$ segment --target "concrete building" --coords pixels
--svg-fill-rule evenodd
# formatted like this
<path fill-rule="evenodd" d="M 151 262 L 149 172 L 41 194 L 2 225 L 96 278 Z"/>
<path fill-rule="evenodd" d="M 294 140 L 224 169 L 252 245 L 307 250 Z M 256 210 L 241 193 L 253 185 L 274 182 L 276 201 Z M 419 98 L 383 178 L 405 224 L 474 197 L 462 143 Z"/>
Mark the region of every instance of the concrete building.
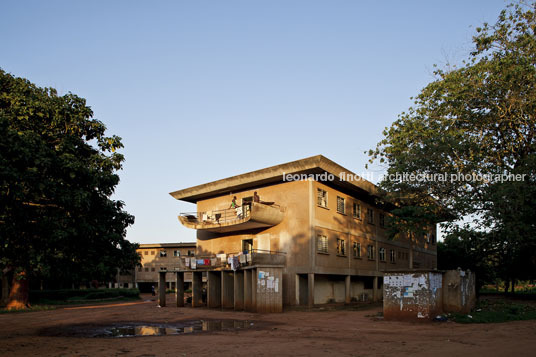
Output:
<path fill-rule="evenodd" d="M 435 269 L 437 265 L 436 252 L 436 227 L 430 226 L 426 235 L 410 240 L 405 236 L 390 241 L 386 234 L 385 221 L 390 209 L 377 203 L 377 190 L 374 185 L 334 162 L 320 155 L 172 192 L 173 198 L 197 204 L 197 212 L 183 213 L 178 218 L 184 226 L 197 230 L 196 258 L 203 257 L 217 261 L 203 268 L 209 271 L 209 284 L 212 270 L 214 279 L 213 286 L 221 285 L 212 295 L 230 294 L 228 305 L 233 307 L 232 289 L 225 288 L 225 281 L 234 281 L 234 305 L 240 307 L 255 300 L 255 284 L 261 284 L 267 267 L 281 267 L 281 279 L 277 287 L 284 305 L 309 305 L 333 302 L 345 302 L 381 299 L 382 271 L 419 268 Z M 226 261 L 229 257 L 245 252 L 238 270 L 231 270 Z M 223 306 L 226 299 L 219 296 L 213 306 Z M 193 270 L 190 265 L 182 269 L 187 272 L 200 270 L 198 265 Z M 210 307 L 211 294 L 209 285 L 208 299 Z"/>
<path fill-rule="evenodd" d="M 170 271 L 181 268 L 181 257 L 195 256 L 196 242 L 191 243 L 171 243 L 149 244 L 141 244 L 137 250 L 141 257 L 141 266 L 134 269 L 134 280 L 141 292 L 150 292 L 153 285 L 157 288 L 159 279 L 159 273 L 164 268 Z M 175 289 L 175 277 L 171 272 L 166 275 L 166 289 Z M 186 274 L 185 279 L 185 283 L 191 284 L 191 274 Z M 120 283 L 125 279 L 120 276 Z"/>

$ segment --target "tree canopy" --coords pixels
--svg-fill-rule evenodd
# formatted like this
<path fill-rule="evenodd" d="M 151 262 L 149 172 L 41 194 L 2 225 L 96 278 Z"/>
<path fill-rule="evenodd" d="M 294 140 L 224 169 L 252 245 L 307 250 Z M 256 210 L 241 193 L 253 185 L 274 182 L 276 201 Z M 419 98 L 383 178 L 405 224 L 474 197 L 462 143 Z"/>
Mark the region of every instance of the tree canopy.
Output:
<path fill-rule="evenodd" d="M 119 269 L 131 268 L 139 259 L 135 251 L 136 246 L 125 239 L 126 228 L 134 222 L 134 217 L 123 210 L 124 203 L 110 198 L 119 182 L 117 171 L 121 169 L 124 157 L 116 151 L 122 147 L 121 139 L 116 136 L 107 136 L 105 124 L 93 118 L 93 112 L 84 99 L 71 93 L 61 96 L 53 88 L 39 88 L 25 79 L 19 78 L 0 70 L 0 173 L 0 269 L 14 271 L 14 286 L 27 291 L 27 280 L 32 276 L 72 282 L 109 279 Z M 12 302 L 16 308 L 27 303 L 24 293 L 17 298 L 23 302 Z"/>
<path fill-rule="evenodd" d="M 461 65 L 435 70 L 436 79 L 425 87 L 415 99 L 413 106 L 384 131 L 384 137 L 370 153 L 371 162 L 378 161 L 386 165 L 387 174 L 380 184 L 390 198 L 406 208 L 395 211 L 395 223 L 402 227 L 416 214 L 427 221 L 444 221 L 448 232 L 460 239 L 471 236 L 473 241 L 486 241 L 490 245 L 483 255 L 494 255 L 496 266 L 504 278 L 516 279 L 531 263 L 534 271 L 536 247 L 536 138 L 536 3 L 528 4 L 519 3 L 509 6 L 501 12 L 495 24 L 477 27 L 473 39 L 474 49 Z M 470 223 L 461 228 L 457 221 L 472 218 Z M 401 173 L 414 173 L 414 179 L 403 179 Z M 460 234 L 462 230 L 480 234 Z M 472 249 L 480 249 L 476 244 Z"/>

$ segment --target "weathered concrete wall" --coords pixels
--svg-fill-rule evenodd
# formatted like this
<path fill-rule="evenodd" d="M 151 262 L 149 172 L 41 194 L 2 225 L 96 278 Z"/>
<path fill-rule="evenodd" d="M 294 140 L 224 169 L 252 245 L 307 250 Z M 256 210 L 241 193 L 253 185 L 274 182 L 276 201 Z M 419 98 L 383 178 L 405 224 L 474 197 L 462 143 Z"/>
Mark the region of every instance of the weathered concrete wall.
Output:
<path fill-rule="evenodd" d="M 385 320 L 428 320 L 433 318 L 438 314 L 442 313 L 442 273 L 438 272 L 391 272 L 385 274 L 384 278 L 383 301 L 383 311 Z"/>
<path fill-rule="evenodd" d="M 315 293 L 315 304 L 321 304 L 333 302 L 345 302 L 345 276 L 331 276 L 315 274 L 315 283 L 314 287 Z"/>
<path fill-rule="evenodd" d="M 465 271 L 459 269 L 457 270 L 450 270 L 445 272 L 443 276 L 443 308 L 444 312 L 449 312 L 468 313 L 475 307 L 476 301 L 475 274 L 469 270 Z"/>
<path fill-rule="evenodd" d="M 283 268 L 267 267 L 260 267 L 256 269 L 257 280 L 256 287 L 256 312 L 260 313 L 283 312 L 283 307 L 282 276 Z"/>

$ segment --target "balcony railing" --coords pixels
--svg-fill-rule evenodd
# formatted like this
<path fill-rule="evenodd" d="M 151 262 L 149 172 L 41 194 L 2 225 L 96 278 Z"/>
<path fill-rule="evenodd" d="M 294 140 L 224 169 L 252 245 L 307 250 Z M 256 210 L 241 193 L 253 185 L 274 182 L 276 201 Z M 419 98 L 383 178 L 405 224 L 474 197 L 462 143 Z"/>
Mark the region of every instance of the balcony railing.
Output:
<path fill-rule="evenodd" d="M 248 252 L 242 252 L 214 255 L 198 256 L 182 258 L 180 259 L 179 270 L 188 270 L 193 269 L 198 270 L 227 269 L 231 268 L 231 264 L 227 260 L 228 257 L 237 257 L 240 267 L 259 265 L 285 265 L 286 261 L 286 253 L 284 252 L 254 249 Z M 196 263 L 193 266 L 191 260 L 195 260 Z"/>
<path fill-rule="evenodd" d="M 206 230 L 218 232 L 224 232 L 273 226 L 281 222 L 284 217 L 284 208 L 276 204 L 270 203 L 266 203 L 248 202 L 237 208 L 230 208 L 219 210 L 212 210 L 201 212 L 194 212 L 182 213 L 178 216 L 181 223 L 187 227 L 200 230 Z"/>

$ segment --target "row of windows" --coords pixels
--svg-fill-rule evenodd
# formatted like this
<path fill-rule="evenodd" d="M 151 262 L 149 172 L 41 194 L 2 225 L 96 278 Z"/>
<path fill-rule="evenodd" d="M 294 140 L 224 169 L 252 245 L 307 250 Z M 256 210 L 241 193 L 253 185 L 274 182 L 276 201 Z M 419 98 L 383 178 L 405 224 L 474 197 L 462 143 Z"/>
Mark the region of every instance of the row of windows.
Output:
<path fill-rule="evenodd" d="M 328 253 L 328 237 L 324 235 L 319 235 L 317 241 L 317 251 L 321 253 Z M 337 238 L 337 244 L 336 251 L 337 255 L 346 256 L 346 244 L 345 239 Z M 353 242 L 352 249 L 352 253 L 354 258 L 361 258 L 362 254 L 361 253 L 362 250 L 360 242 Z M 367 245 L 367 258 L 371 260 L 375 260 L 376 254 L 374 245 Z M 396 262 L 397 254 L 394 249 L 389 249 L 389 260 L 392 264 Z M 386 261 L 387 258 L 386 255 L 387 250 L 383 247 L 379 249 L 379 257 L 380 261 Z M 398 256 L 400 259 L 401 254 L 408 254 L 404 252 L 398 252 Z"/>
<path fill-rule="evenodd" d="M 167 251 L 165 250 L 160 250 L 159 252 L 159 256 L 162 257 L 166 257 L 167 255 Z M 181 251 L 179 250 L 173 250 L 173 256 L 177 257 L 181 256 Z M 150 251 L 146 250 L 144 251 L 144 255 L 155 255 L 155 251 L 153 250 Z M 187 256 L 193 256 L 195 255 L 195 251 L 193 250 L 188 250 L 187 252 Z"/>
<path fill-rule="evenodd" d="M 318 188 L 317 191 L 317 205 L 324 208 L 328 208 L 328 194 L 325 190 Z M 362 218 L 362 211 L 361 204 L 354 202 L 352 206 L 353 210 L 352 211 L 353 218 L 361 220 Z M 337 196 L 337 212 L 342 214 L 346 214 L 346 209 L 345 198 Z M 366 215 L 367 222 L 370 224 L 374 224 L 374 210 L 370 208 L 367 208 Z M 385 227 L 385 216 L 382 212 L 379 215 L 379 223 L 382 228 Z"/>
<path fill-rule="evenodd" d="M 144 267 L 139 267 L 138 270 L 138 272 L 144 272 L 142 271 L 149 272 L 149 268 L 151 272 L 155 272 L 155 267 L 147 268 L 149 267 L 142 268 Z"/>

